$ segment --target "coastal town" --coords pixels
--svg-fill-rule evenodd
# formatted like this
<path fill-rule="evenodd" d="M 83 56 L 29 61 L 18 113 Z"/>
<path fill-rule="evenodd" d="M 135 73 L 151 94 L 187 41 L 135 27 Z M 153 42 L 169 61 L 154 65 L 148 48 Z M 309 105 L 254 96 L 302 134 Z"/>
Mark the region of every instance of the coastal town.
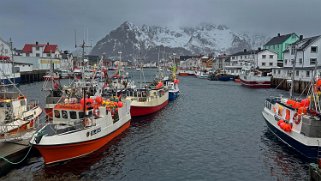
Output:
<path fill-rule="evenodd" d="M 1 2 L 0 31 L 0 181 L 83 180 L 115 180 L 119 181 L 170 180 L 180 181 L 191 180 L 302 180 L 321 181 L 321 50 L 321 25 L 317 23 L 321 16 L 319 12 L 321 1 L 270 0 L 266 1 L 245 0 L 241 2 L 237 0 L 223 1 L 171 0 L 155 1 L 146 0 L 132 1 L 43 1 L 35 0 L 14 2 L 9 0 Z"/>

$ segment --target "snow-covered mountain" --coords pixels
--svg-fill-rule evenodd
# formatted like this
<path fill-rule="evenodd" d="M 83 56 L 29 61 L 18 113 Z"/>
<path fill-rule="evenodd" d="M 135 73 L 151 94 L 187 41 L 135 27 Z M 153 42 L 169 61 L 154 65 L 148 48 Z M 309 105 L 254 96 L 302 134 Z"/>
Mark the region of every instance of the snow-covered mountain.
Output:
<path fill-rule="evenodd" d="M 244 33 L 236 33 L 224 25 L 201 24 L 201 25 L 194 27 L 188 27 L 172 28 L 156 26 L 150 26 L 144 25 L 139 27 L 129 22 L 125 22 L 117 28 L 109 33 L 94 46 L 90 54 L 99 55 L 105 54 L 108 56 L 118 56 L 119 51 L 123 52 L 122 55 L 125 59 L 133 59 L 138 57 L 142 58 L 143 57 L 147 60 L 157 60 L 158 57 L 164 56 L 164 52 L 168 54 L 175 53 L 179 55 L 206 54 L 233 53 L 245 49 L 256 48 L 267 42 L 267 37 L 263 35 Z"/>

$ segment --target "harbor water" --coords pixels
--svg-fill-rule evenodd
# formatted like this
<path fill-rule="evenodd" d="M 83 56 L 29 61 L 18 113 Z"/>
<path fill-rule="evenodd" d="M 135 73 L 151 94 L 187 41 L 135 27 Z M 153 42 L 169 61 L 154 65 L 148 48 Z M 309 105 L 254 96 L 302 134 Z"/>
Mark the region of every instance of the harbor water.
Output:
<path fill-rule="evenodd" d="M 269 96 L 276 96 L 282 94 L 287 95 L 287 92 L 274 89 L 250 89 L 233 82 L 221 82 L 204 80 L 193 77 L 180 77 L 180 97 L 159 112 L 150 116 L 132 119 L 130 128 L 121 135 L 98 151 L 88 156 L 63 163 L 45 166 L 40 156 L 30 158 L 28 163 L 12 171 L 0 179 L 5 180 L 118 180 L 262 180 L 308 180 L 308 162 L 296 152 L 279 140 L 269 131 L 261 112 L 263 108 L 265 98 Z M 46 93 L 41 91 L 42 83 L 38 82 L 33 84 L 21 85 L 20 89 L 31 98 L 40 100 L 43 104 Z M 146 81 L 150 81 L 156 71 L 148 69 L 145 73 Z M 129 74 L 135 79 L 140 81 L 140 73 L 134 71 Z"/>

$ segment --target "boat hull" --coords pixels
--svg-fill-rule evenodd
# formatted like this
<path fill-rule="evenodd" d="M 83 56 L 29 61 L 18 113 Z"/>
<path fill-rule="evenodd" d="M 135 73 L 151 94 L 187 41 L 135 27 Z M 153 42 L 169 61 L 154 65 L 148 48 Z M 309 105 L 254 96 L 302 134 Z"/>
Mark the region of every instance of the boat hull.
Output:
<path fill-rule="evenodd" d="M 130 112 L 132 117 L 141 116 L 143 116 L 151 114 L 156 112 L 160 110 L 165 107 L 168 103 L 168 98 L 167 100 L 162 103 L 162 104 L 154 106 L 145 106 L 147 107 L 139 106 L 131 106 Z"/>
<path fill-rule="evenodd" d="M 15 83 L 16 84 L 22 83 L 21 82 L 21 78 L 20 77 L 16 77 L 14 78 L 4 79 L 0 79 L 0 82 L 3 84 L 7 85 L 8 84 L 13 84 L 11 82 Z"/>
<path fill-rule="evenodd" d="M 181 72 L 177 75 L 182 76 L 189 76 L 189 74 L 184 72 Z"/>
<path fill-rule="evenodd" d="M 254 88 L 271 88 L 271 81 L 264 81 L 260 82 L 256 81 L 248 81 L 241 79 L 240 80 L 242 85 L 247 87 Z"/>
<path fill-rule="evenodd" d="M 174 101 L 179 95 L 179 91 L 174 91 L 176 92 L 169 92 L 169 101 Z"/>
<path fill-rule="evenodd" d="M 68 160 L 84 156 L 96 151 L 105 145 L 113 139 L 129 128 L 130 124 L 130 120 L 124 124 L 123 125 L 113 132 L 103 137 L 93 140 L 82 142 L 74 143 L 59 145 L 34 145 L 39 151 L 43 157 L 44 159 L 45 164 L 49 164 Z"/>

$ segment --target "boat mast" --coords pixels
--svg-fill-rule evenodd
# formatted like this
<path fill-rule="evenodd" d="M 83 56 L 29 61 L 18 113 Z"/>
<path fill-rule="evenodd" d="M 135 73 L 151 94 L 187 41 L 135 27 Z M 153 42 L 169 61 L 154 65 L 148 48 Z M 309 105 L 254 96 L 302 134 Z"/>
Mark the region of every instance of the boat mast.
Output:
<path fill-rule="evenodd" d="M 294 51 L 294 58 L 292 62 L 293 67 L 292 68 L 291 80 L 290 95 L 290 99 L 294 98 L 293 97 L 294 85 L 294 77 L 296 61 L 297 53 L 297 49 L 296 45 L 292 45 L 292 49 L 291 51 L 295 50 Z"/>
<path fill-rule="evenodd" d="M 11 58 L 12 62 L 12 66 L 13 80 L 13 84 L 15 84 L 15 70 L 14 65 L 15 67 L 13 52 L 13 43 L 11 37 L 9 41 L 10 41 Z"/>

